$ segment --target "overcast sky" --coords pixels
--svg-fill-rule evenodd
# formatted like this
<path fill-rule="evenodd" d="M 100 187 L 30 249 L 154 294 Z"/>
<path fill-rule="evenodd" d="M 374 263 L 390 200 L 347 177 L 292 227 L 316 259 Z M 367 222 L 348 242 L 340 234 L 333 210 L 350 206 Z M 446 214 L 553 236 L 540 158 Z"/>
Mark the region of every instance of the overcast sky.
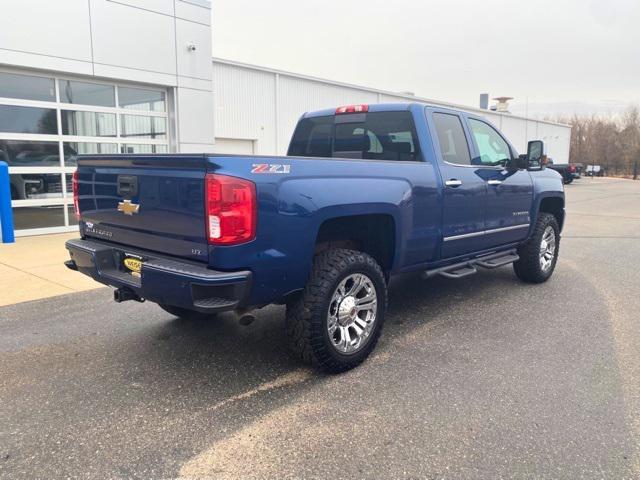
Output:
<path fill-rule="evenodd" d="M 615 112 L 632 103 L 640 103 L 640 0 L 442 0 L 436 1 L 396 0 L 213 0 L 213 56 L 393 91 L 410 91 L 424 97 L 475 106 L 480 92 L 515 97 L 512 106 L 513 113 L 523 113 L 528 99 L 529 114 L 537 116 L 560 113 Z"/>

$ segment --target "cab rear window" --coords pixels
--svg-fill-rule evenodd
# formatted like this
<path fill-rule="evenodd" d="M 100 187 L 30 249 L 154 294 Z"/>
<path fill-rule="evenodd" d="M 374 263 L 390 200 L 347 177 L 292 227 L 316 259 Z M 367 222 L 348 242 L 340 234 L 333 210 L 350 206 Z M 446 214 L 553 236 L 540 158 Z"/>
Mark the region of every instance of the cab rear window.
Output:
<path fill-rule="evenodd" d="M 392 161 L 416 161 L 421 159 L 419 147 L 414 121 L 410 112 L 374 112 L 355 114 L 317 117 L 302 119 L 296 128 L 287 154 L 292 156 L 366 159 Z"/>

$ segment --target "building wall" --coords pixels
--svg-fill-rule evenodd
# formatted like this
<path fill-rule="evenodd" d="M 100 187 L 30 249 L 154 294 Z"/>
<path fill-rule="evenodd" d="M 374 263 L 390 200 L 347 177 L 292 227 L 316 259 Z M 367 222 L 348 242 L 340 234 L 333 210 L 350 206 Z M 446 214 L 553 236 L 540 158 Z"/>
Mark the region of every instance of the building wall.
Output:
<path fill-rule="evenodd" d="M 204 0 L 68 0 L 62 1 L 42 0 L 2 0 L 2 27 L 0 31 L 0 65 L 105 79 L 114 79 L 169 87 L 172 122 L 171 149 L 179 151 L 196 151 L 210 148 L 213 142 L 212 70 L 211 63 L 211 14 L 209 2 Z M 195 46 L 194 52 L 188 48 L 191 44 Z"/>
<path fill-rule="evenodd" d="M 250 147 L 258 154 L 271 155 L 275 154 L 284 155 L 294 128 L 301 114 L 305 112 L 349 104 L 416 101 L 456 108 L 482 115 L 503 131 L 519 152 L 525 152 L 528 140 L 539 139 L 546 141 L 548 155 L 557 163 L 568 162 L 571 126 L 530 119 L 431 100 L 321 79 L 215 58 L 213 62 L 214 77 L 216 121 L 215 137 L 224 139 L 223 145 L 214 147 L 214 151 L 228 153 L 231 144 L 236 153 Z"/>
<path fill-rule="evenodd" d="M 26 235 L 76 229 L 71 188 L 71 177 L 76 167 L 76 155 L 84 153 L 150 153 L 211 151 L 214 139 L 214 111 L 212 85 L 210 3 L 204 0 L 3 0 L 0 34 L 0 159 L 9 162 L 12 204 L 17 235 Z"/>

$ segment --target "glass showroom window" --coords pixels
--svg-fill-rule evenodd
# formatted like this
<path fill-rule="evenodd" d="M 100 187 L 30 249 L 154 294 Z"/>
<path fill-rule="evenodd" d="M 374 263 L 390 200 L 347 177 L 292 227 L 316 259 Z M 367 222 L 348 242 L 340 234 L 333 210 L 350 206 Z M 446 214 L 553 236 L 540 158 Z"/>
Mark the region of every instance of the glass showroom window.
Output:
<path fill-rule="evenodd" d="M 72 230 L 77 222 L 73 213 L 71 180 L 80 154 L 152 153 L 167 153 L 169 146 L 166 91 L 158 89 L 83 80 L 0 70 L 0 158 L 10 165 L 10 187 L 15 225 L 18 235 Z"/>
<path fill-rule="evenodd" d="M 165 92 L 163 91 L 150 90 L 137 88 L 119 87 L 118 91 L 119 107 L 131 110 L 166 112 Z"/>

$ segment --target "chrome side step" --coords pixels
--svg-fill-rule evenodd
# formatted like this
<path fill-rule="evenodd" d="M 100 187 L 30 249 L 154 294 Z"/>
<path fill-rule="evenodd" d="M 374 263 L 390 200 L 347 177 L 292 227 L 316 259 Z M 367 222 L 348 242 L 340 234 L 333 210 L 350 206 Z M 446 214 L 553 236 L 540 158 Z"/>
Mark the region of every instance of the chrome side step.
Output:
<path fill-rule="evenodd" d="M 489 269 L 493 269 L 513 263 L 520 259 L 515 249 L 509 251 L 494 253 L 475 258 L 470 259 L 454 264 L 430 270 L 423 273 L 423 278 L 429 278 L 436 275 L 440 275 L 449 278 L 459 279 L 477 273 L 477 266 Z"/>

